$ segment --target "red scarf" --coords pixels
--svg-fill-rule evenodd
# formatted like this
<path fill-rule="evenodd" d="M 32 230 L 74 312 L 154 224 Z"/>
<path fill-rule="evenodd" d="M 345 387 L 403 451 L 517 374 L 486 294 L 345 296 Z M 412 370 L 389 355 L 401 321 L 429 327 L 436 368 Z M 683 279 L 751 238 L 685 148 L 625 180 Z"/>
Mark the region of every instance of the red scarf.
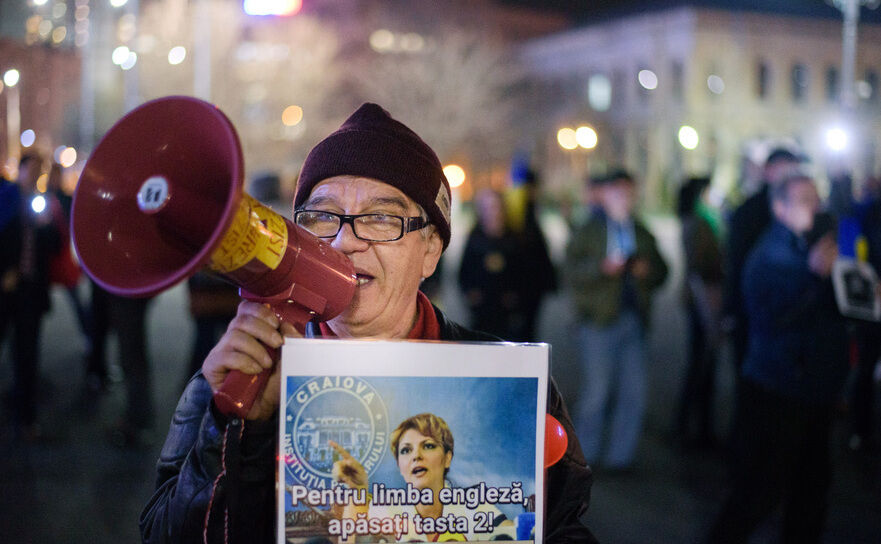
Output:
<path fill-rule="evenodd" d="M 407 335 L 407 339 L 436 340 L 440 340 L 440 326 L 432 304 L 426 295 L 419 290 L 417 293 L 417 318 L 413 327 Z M 325 321 L 318 324 L 323 337 L 335 337 L 337 336 L 327 324 Z"/>

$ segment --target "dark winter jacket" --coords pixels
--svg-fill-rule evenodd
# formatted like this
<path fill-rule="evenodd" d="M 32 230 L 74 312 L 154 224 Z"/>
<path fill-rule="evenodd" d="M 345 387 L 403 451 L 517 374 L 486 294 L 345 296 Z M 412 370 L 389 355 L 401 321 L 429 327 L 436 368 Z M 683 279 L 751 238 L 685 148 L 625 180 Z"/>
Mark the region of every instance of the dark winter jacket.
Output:
<path fill-rule="evenodd" d="M 749 329 L 749 344 L 742 370 L 744 378 L 785 397 L 812 404 L 831 404 L 837 400 L 848 369 L 845 321 L 838 311 L 831 282 L 814 274 L 808 267 L 808 241 L 799 238 L 779 222 L 774 222 L 758 242 L 746 261 L 742 288 Z"/>
<path fill-rule="evenodd" d="M 214 409 L 211 388 L 199 372 L 189 383 L 179 402 L 157 465 L 157 490 L 141 514 L 140 528 L 145 543 L 202 543 L 207 509 L 211 508 L 207 530 L 208 542 L 224 542 L 223 510 L 230 510 L 229 542 L 267 543 L 276 541 L 276 468 L 278 418 L 263 422 L 228 419 Z M 576 438 L 568 413 L 556 386 L 551 384 L 547 410 L 564 425 L 569 437 L 569 446 L 564 458 L 547 471 L 546 481 L 547 490 L 546 543 L 571 543 L 596 542 L 591 533 L 579 520 L 588 508 L 592 478 Z M 435 307 L 442 341 L 498 341 L 494 337 L 467 329 L 449 320 Z M 222 455 L 225 434 L 227 474 L 222 477 Z"/>

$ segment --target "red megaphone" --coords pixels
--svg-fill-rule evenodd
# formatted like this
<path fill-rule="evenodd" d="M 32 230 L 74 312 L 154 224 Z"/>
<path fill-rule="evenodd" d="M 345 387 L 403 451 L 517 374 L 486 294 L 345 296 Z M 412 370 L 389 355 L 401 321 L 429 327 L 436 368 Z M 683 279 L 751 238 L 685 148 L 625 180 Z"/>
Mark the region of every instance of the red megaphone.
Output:
<path fill-rule="evenodd" d="M 246 299 L 269 303 L 280 319 L 288 321 L 302 331 L 310 319 L 328 320 L 346 309 L 357 286 L 353 265 L 344 255 L 243 192 L 243 157 L 238 137 L 230 120 L 212 104 L 190 97 L 166 97 L 143 104 L 122 118 L 105 135 L 85 165 L 73 199 L 71 226 L 76 250 L 84 270 L 103 288 L 120 296 L 140 297 L 153 295 L 180 282 L 204 267 L 240 287 L 240 294 Z M 255 376 L 232 371 L 213 399 L 222 412 L 244 418 L 271 373 L 267 371 Z"/>

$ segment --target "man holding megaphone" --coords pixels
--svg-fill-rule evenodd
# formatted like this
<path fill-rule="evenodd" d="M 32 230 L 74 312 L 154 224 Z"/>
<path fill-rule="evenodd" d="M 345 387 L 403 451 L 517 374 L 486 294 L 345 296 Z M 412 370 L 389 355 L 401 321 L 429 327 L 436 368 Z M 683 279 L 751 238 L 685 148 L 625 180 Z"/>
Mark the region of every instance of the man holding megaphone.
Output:
<path fill-rule="evenodd" d="M 350 260 L 358 279 L 352 301 L 339 315 L 317 325 L 323 336 L 472 341 L 493 341 L 498 339 L 464 328 L 446 318 L 419 290 L 420 282 L 432 274 L 450 239 L 450 189 L 436 154 L 422 139 L 375 104 L 364 104 L 335 132 L 319 143 L 304 161 L 294 201 L 294 223 L 327 242 Z M 279 411 L 279 370 L 267 348 L 281 347 L 284 336 L 300 336 L 299 332 L 262 303 L 243 301 L 228 329 L 183 393 L 158 463 L 157 490 L 142 514 L 140 526 L 144 542 L 273 542 L 276 537 L 275 512 L 278 415 Z M 565 457 L 548 470 L 546 542 L 594 542 L 593 536 L 579 521 L 589 502 L 591 478 L 562 399 L 554 385 L 548 402 L 549 412 L 561 421 L 571 437 Z M 222 414 L 212 398 L 232 370 L 252 376 L 270 368 L 273 372 L 244 419 Z"/>

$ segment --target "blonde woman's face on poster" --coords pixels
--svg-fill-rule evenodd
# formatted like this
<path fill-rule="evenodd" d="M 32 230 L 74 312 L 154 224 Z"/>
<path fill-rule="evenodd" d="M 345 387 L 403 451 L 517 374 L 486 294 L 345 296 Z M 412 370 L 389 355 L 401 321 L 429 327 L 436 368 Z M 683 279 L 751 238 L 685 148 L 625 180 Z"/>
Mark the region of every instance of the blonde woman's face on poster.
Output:
<path fill-rule="evenodd" d="M 414 429 L 408 429 L 401 437 L 398 444 L 398 468 L 405 481 L 420 489 L 426 488 L 439 489 L 444 486 L 444 476 L 451 463 L 452 452 L 445 452 L 442 444 L 430 436 L 426 436 Z"/>

